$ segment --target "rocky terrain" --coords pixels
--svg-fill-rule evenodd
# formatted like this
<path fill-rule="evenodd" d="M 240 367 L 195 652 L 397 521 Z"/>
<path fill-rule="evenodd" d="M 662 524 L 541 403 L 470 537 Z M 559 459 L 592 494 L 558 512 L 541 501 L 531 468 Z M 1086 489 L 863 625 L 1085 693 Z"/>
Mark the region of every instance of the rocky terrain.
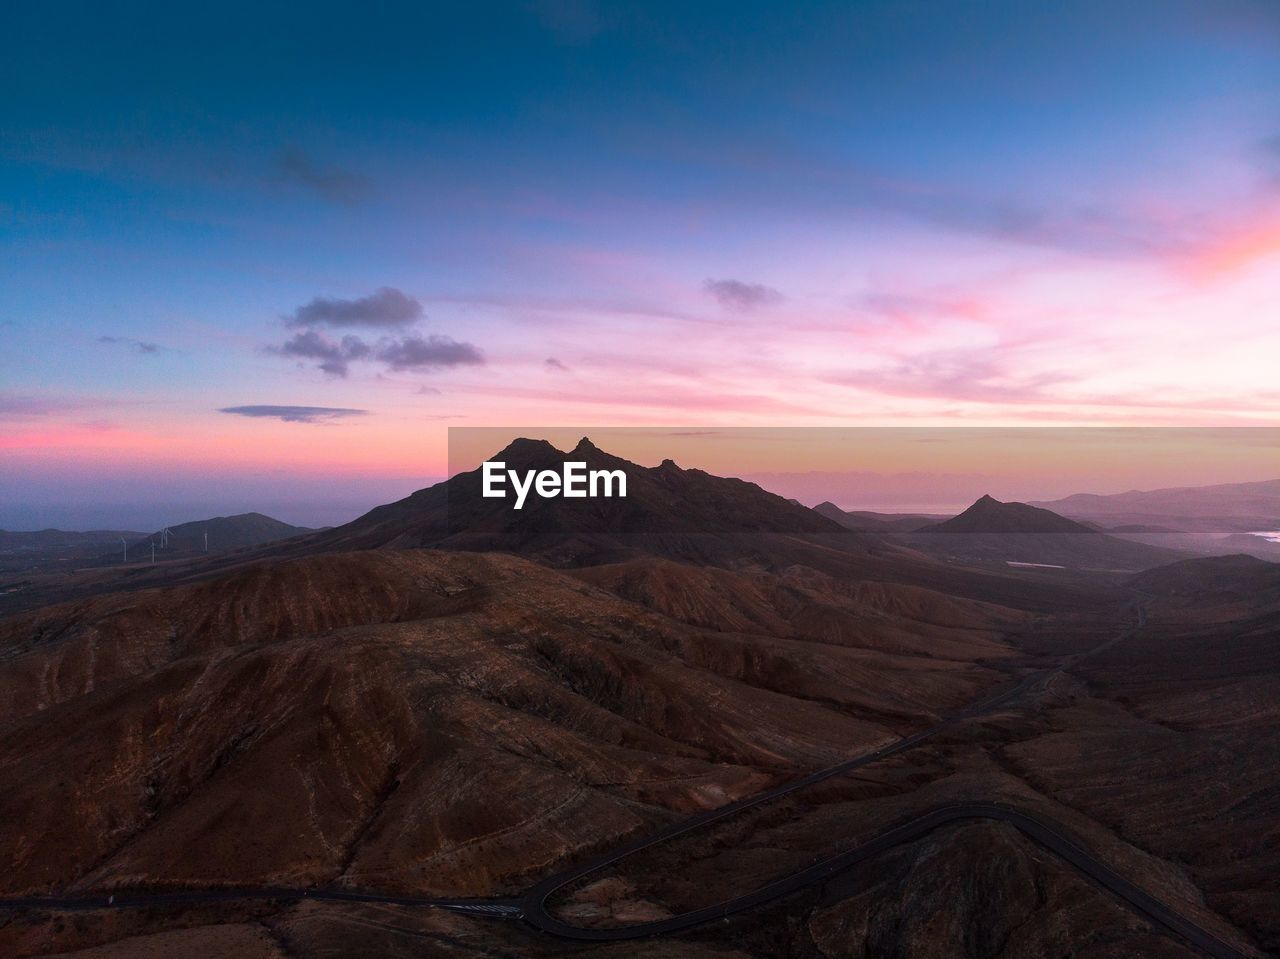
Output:
<path fill-rule="evenodd" d="M 455 479 L 341 528 L 167 572 L 167 583 L 134 582 L 0 618 L 0 890 L 3 897 L 155 894 L 269 886 L 441 897 L 509 897 L 617 845 L 930 729 L 919 745 L 642 849 L 565 887 L 549 904 L 555 915 L 580 927 L 607 929 L 672 916 L 748 893 L 940 805 L 999 801 L 1057 824 L 1099 860 L 1243 956 L 1280 948 L 1275 875 L 1280 872 L 1280 773 L 1271 732 L 1280 716 L 1280 567 L 1245 557 L 1193 561 L 1086 582 L 965 567 L 855 532 L 750 485 L 666 464 L 638 475 L 635 503 L 594 512 L 549 508 L 520 536 Z M 276 898 L 170 901 L 119 909 L 28 908 L 0 914 L 0 954 L 20 956 L 799 956 L 1191 956 L 1197 954 L 1007 823 L 976 821 L 945 825 L 787 897 L 666 939 L 570 945 L 524 925 L 418 906 Z M 535 444 L 513 450 L 539 463 L 567 455 Z M 688 498 L 702 519 L 666 508 Z M 1007 690 L 988 710 L 964 710 Z"/>

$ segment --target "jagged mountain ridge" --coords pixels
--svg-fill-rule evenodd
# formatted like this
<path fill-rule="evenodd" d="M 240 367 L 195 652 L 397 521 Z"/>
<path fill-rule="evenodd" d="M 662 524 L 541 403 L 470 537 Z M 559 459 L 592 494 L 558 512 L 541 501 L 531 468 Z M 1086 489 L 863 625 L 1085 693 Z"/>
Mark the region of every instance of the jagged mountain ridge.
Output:
<path fill-rule="evenodd" d="M 501 549 L 524 553 L 541 553 L 570 562 L 589 556 L 622 555 L 629 547 L 642 546 L 660 552 L 717 551 L 716 539 L 741 534 L 763 534 L 835 536 L 847 544 L 860 543 L 855 535 L 825 517 L 746 481 L 715 476 L 699 469 L 683 469 L 669 459 L 650 469 L 601 451 L 584 437 L 571 452 L 560 451 L 544 440 L 517 439 L 491 458 L 513 471 L 560 470 L 565 462 L 585 462 L 589 470 L 623 470 L 628 484 L 626 498 L 541 498 L 531 494 L 520 511 L 512 510 L 512 500 L 482 498 L 480 469 L 466 472 L 393 503 L 376 508 L 354 521 L 312 539 L 310 545 L 331 549 L 436 546 L 471 549 Z"/>

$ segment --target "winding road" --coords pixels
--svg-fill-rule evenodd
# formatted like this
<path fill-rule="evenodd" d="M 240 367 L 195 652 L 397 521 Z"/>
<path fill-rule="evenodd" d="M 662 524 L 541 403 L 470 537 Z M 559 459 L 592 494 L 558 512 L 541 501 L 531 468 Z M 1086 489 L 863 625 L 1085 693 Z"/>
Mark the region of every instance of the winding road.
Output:
<path fill-rule="evenodd" d="M 1006 823 L 1065 862 L 1161 930 L 1173 934 L 1215 959 L 1253 959 L 1258 954 L 1244 953 L 1120 875 L 1089 853 L 1065 828 L 1002 802 L 970 802 L 941 805 L 891 828 L 855 848 L 846 850 L 740 897 L 673 917 L 620 927 L 590 928 L 571 925 L 556 918 L 546 904 L 557 892 L 636 853 L 798 791 L 907 751 L 961 722 L 995 710 L 1076 664 L 1124 640 L 1146 623 L 1145 609 L 1138 605 L 1135 623 L 1095 648 L 1067 657 L 1055 667 L 1033 672 L 1011 686 L 944 717 L 932 727 L 753 796 L 687 818 L 619 846 L 591 860 L 547 877 L 519 897 L 483 899 L 412 897 L 325 887 L 307 888 L 267 886 L 88 896 L 41 896 L 0 898 L 0 910 L 98 910 L 253 900 L 364 903 L 445 909 L 487 918 L 523 921 L 541 932 L 569 940 L 607 942 L 675 934 L 743 912 L 823 882 L 861 862 L 957 821 L 988 820 Z"/>

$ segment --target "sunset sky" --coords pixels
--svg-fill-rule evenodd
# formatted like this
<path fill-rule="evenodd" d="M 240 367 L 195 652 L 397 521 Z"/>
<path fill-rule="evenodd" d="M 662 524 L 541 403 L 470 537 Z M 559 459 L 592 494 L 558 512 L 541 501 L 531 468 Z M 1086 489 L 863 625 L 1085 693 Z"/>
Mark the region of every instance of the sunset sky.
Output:
<path fill-rule="evenodd" d="M 143 524 L 156 506 L 294 510 L 286 519 L 329 523 L 444 473 L 449 425 L 1275 425 L 1280 404 L 1280 5 L 1270 0 L 1143 0 L 1041 4 L 944 2 L 613 4 L 564 0 L 515 4 L 234 5 L 5 3 L 0 26 L 0 526 Z"/>

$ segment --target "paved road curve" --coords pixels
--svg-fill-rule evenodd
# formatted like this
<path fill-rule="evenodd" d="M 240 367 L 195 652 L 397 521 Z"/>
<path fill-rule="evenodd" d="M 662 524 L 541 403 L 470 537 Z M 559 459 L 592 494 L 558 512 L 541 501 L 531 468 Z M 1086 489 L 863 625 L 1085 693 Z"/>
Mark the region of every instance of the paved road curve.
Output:
<path fill-rule="evenodd" d="M 617 941 L 677 933 L 753 908 L 827 879 L 856 864 L 954 821 L 982 819 L 1006 822 L 1077 869 L 1155 925 L 1177 935 L 1216 959 L 1245 959 L 1249 957 L 1120 876 L 1092 856 L 1060 828 L 1000 802 L 954 804 L 935 808 L 866 842 L 744 896 L 675 917 L 623 927 L 595 929 L 572 926 L 553 917 L 545 904 L 555 892 L 631 855 L 749 809 L 908 750 L 960 722 L 993 711 L 1082 660 L 1115 645 L 1146 624 L 1145 610 L 1138 606 L 1136 623 L 1095 648 L 1066 658 L 1057 666 L 1030 674 L 1011 686 L 946 716 L 935 726 L 764 792 L 685 819 L 620 846 L 599 857 L 546 878 L 519 898 L 476 899 L 409 897 L 331 888 L 252 887 L 109 895 L 0 898 L 0 909 L 89 910 L 252 900 L 350 902 L 440 908 L 491 918 L 521 919 L 545 933 L 572 940 Z"/>
<path fill-rule="evenodd" d="M 670 918 L 615 928 L 582 928 L 562 922 L 547 912 L 546 898 L 563 884 L 546 891 L 544 883 L 527 894 L 522 905 L 523 919 L 540 930 L 562 938 L 585 941 L 620 941 L 678 933 L 755 908 L 836 876 L 851 867 L 903 843 L 913 841 L 938 828 L 958 821 L 991 820 L 1008 823 L 1045 849 L 1060 857 L 1102 888 L 1118 897 L 1134 912 L 1183 939 L 1215 959 L 1245 959 L 1247 955 L 1179 913 L 1098 861 L 1064 830 L 1006 804 L 994 802 L 975 802 L 940 806 L 884 832 L 864 844 L 831 857 L 741 897 Z"/>

